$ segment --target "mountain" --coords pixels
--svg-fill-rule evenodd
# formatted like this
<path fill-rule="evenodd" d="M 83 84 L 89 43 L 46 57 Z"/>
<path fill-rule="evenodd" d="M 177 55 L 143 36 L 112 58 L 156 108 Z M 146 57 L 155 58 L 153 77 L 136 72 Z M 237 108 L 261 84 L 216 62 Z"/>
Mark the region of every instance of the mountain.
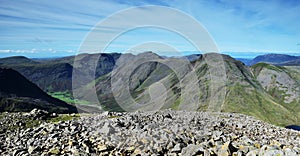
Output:
<path fill-rule="evenodd" d="M 115 111 L 124 111 L 117 103 L 113 97 L 111 84 L 112 78 L 112 74 L 114 78 L 118 78 L 122 79 L 123 84 L 116 85 L 115 89 L 123 88 L 124 84 L 128 85 L 130 91 L 134 91 L 139 89 L 138 87 L 142 85 L 146 86 L 158 81 L 165 76 L 169 74 L 169 70 L 163 65 L 156 62 L 152 62 L 149 60 L 153 60 L 157 61 L 163 58 L 154 53 L 150 52 L 140 54 L 136 55 L 128 54 L 124 54 L 119 57 L 115 65 L 117 67 L 114 71 L 100 77 L 85 86 L 74 91 L 78 98 L 88 101 L 92 100 L 91 99 L 98 101 L 98 99 L 94 99 L 92 98 L 94 91 L 94 83 L 96 90 L 99 100 L 100 99 L 102 107 L 108 110 Z"/>
<path fill-rule="evenodd" d="M 258 68 L 253 67 L 253 69 L 227 55 L 213 54 L 215 53 L 201 55 L 195 62 L 189 62 L 179 58 L 163 58 L 153 53 L 145 53 L 137 55 L 124 54 L 116 62 L 116 69 L 112 72 L 100 77 L 93 82 L 83 87 L 76 91 L 77 96 L 85 100 L 89 100 L 93 93 L 94 85 L 100 102 L 104 109 L 112 111 L 119 111 L 150 110 L 154 108 L 161 109 L 170 108 L 176 110 L 204 110 L 213 111 L 236 112 L 251 115 L 272 123 L 279 125 L 287 125 L 299 123 L 299 116 L 296 112 L 300 112 L 298 105 L 294 110 L 286 103 L 282 103 L 276 96 L 272 96 L 270 92 L 260 80 L 264 78 L 258 74 Z"/>
<path fill-rule="evenodd" d="M 97 104 L 99 100 L 102 109 L 110 111 L 126 111 L 162 109 L 170 108 L 176 110 L 186 110 L 234 112 L 250 115 L 277 125 L 299 125 L 300 110 L 298 102 L 299 100 L 299 68 L 293 66 L 285 67 L 280 67 L 264 63 L 259 63 L 252 66 L 247 66 L 243 63 L 227 55 L 213 53 L 191 56 L 192 61 L 178 57 L 162 57 L 152 52 L 147 52 L 136 55 L 112 53 L 110 54 L 81 54 L 75 57 L 67 57 L 49 60 L 41 60 L 38 64 L 16 65 L 6 65 L 17 70 L 44 90 L 49 91 L 68 91 L 74 93 L 72 96 L 77 100 L 87 101 L 91 104 Z M 287 60 L 282 58 L 295 58 L 285 55 L 270 54 L 264 56 L 264 59 L 255 59 L 277 62 Z M 275 60 L 275 56 L 282 57 L 281 60 Z M 96 68 L 96 72 L 92 71 Z"/>
<path fill-rule="evenodd" d="M 275 102 L 282 104 L 282 106 L 290 110 L 294 114 L 299 117 L 300 115 L 300 104 L 299 106 L 300 98 L 300 70 L 299 66 L 287 66 L 285 67 L 272 65 L 264 63 L 259 63 L 251 67 L 252 70 L 257 80 L 268 94 L 273 97 Z"/>
<path fill-rule="evenodd" d="M 54 59 L 44 60 L 40 60 L 37 62 L 25 57 L 16 57 L 4 58 L 0 60 L 0 67 L 11 68 L 19 72 L 29 80 L 37 85 L 46 92 L 65 92 L 63 91 L 71 92 L 72 88 L 72 76 L 73 72 L 78 70 L 83 71 L 79 75 L 83 77 L 93 71 L 93 67 L 90 63 L 94 61 L 98 61 L 97 62 L 95 77 L 97 78 L 110 72 L 113 70 L 115 62 L 121 54 L 116 53 L 106 54 L 99 54 L 81 54 L 76 57 L 76 68 L 74 68 L 73 63 L 76 56 L 72 56 Z M 82 82 L 83 85 L 89 82 Z"/>
<path fill-rule="evenodd" d="M 272 96 L 278 100 L 279 102 L 288 104 L 293 103 L 298 103 L 300 100 L 300 81 L 299 76 L 300 72 L 291 67 L 282 67 L 268 64 L 264 63 L 259 63 L 251 67 L 256 78 L 264 89 Z"/>
<path fill-rule="evenodd" d="M 277 64 L 289 61 L 292 61 L 300 58 L 296 56 L 294 56 L 283 54 L 267 54 L 265 55 L 260 55 L 254 58 L 249 64 L 249 65 L 253 65 L 261 62 L 272 64 Z"/>
<path fill-rule="evenodd" d="M 17 65 L 26 64 L 37 64 L 39 63 L 23 56 L 12 56 L 14 57 L 0 58 L 0 65 L 14 65 L 19 64 Z"/>
<path fill-rule="evenodd" d="M 0 111 L 31 111 L 33 108 L 37 108 L 49 111 L 49 112 L 64 113 L 73 113 L 78 111 L 75 106 L 67 104 L 64 102 L 54 98 L 50 96 L 44 92 L 37 86 L 29 81 L 24 77 L 16 71 L 10 69 L 0 68 Z"/>

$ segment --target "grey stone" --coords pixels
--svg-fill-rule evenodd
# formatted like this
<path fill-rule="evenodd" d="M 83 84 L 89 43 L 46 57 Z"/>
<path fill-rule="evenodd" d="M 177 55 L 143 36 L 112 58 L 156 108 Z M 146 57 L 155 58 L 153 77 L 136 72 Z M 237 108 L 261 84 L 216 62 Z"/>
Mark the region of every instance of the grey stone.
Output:
<path fill-rule="evenodd" d="M 179 143 L 177 144 L 176 144 L 172 150 L 171 151 L 171 152 L 175 152 L 176 153 L 181 151 L 181 144 Z"/>
<path fill-rule="evenodd" d="M 64 155 L 93 155 L 97 153 L 116 155 L 123 153 L 138 155 L 193 155 L 197 154 L 210 155 L 214 154 L 225 155 L 245 155 L 272 154 L 299 155 L 299 132 L 294 131 L 274 126 L 244 115 L 227 113 L 221 113 L 212 115 L 206 112 L 196 112 L 174 111 L 166 110 L 168 111 L 147 112 L 119 113 L 110 112 L 107 116 L 117 116 L 119 117 L 110 118 L 101 114 L 92 114 L 84 115 L 77 119 L 55 123 L 48 123 L 44 120 L 40 120 L 41 124 L 30 129 L 26 129 L 18 127 L 19 123 L 26 123 L 34 118 L 25 116 L 21 113 L 2 113 L 2 118 L 0 118 L 0 130 L 6 133 L 0 133 L 0 155 L 18 155 L 22 154 L 41 155 L 48 155 L 56 153 Z M 8 129 L 12 125 L 17 125 L 17 129 Z M 241 124 L 242 129 L 236 127 Z M 221 122 L 223 126 L 219 126 Z"/>
<path fill-rule="evenodd" d="M 36 151 L 36 147 L 32 146 L 29 146 L 28 149 L 28 153 L 31 154 L 32 154 L 35 149 Z"/>
<path fill-rule="evenodd" d="M 196 155 L 202 153 L 200 154 L 204 154 L 204 150 L 203 147 L 202 147 L 199 145 L 189 144 L 191 145 L 187 145 L 189 146 L 183 148 L 181 153 L 182 155 L 183 156 L 191 156 Z"/>

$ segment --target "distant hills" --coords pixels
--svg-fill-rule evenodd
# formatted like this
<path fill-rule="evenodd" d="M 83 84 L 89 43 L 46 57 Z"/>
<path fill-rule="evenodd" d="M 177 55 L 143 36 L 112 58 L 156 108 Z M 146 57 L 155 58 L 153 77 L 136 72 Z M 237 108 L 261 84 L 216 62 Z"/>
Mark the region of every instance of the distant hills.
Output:
<path fill-rule="evenodd" d="M 11 69 L 0 68 L 0 111 L 30 111 L 34 108 L 37 108 L 49 111 L 49 112 L 64 113 L 72 113 L 77 112 L 76 107 L 68 104 L 60 100 L 54 98 L 45 93 L 41 89 L 17 72 Z"/>
<path fill-rule="evenodd" d="M 7 68 L 11 68 L 19 72 L 25 77 L 46 92 L 75 92 L 80 100 L 84 101 L 89 100 L 93 93 L 93 89 L 96 88 L 97 96 L 102 108 L 109 111 L 140 110 L 149 110 L 151 106 L 156 106 L 158 100 L 164 99 L 164 104 L 161 109 L 170 108 L 176 110 L 206 110 L 210 109 L 212 103 L 217 106 L 220 106 L 220 111 L 225 112 L 235 112 L 255 116 L 263 120 L 279 125 L 285 125 L 300 124 L 300 107 L 299 103 L 300 99 L 300 64 L 297 64 L 298 56 L 293 56 L 278 54 L 271 54 L 259 56 L 251 60 L 241 58 L 235 59 L 227 55 L 222 55 L 213 53 L 201 55 L 193 55 L 185 57 L 163 57 L 151 52 L 147 52 L 136 55 L 115 53 L 107 54 L 81 54 L 76 57 L 76 66 L 73 64 L 75 57 L 66 57 L 48 60 L 42 60 L 34 61 L 30 59 L 22 57 L 17 57 L 0 59 L 0 66 Z M 82 79 L 75 88 L 72 88 L 72 78 L 74 70 Z M 87 81 L 83 78 L 92 74 L 93 69 L 91 62 L 97 62 L 96 71 L 92 81 Z M 213 67 L 207 60 L 208 58 L 214 60 L 212 61 L 219 66 Z M 123 93 L 122 89 L 127 86 L 130 93 Z M 122 107 L 119 106 L 118 98 L 122 100 Z M 224 96 L 224 101 L 214 100 Z M 220 67 L 219 71 L 211 70 L 217 67 Z M 215 74 L 214 78 L 211 76 L 212 72 Z M 134 103 L 129 97 L 133 97 Z M 96 101 L 88 101 L 92 104 Z M 191 105 L 196 101 L 197 105 Z M 290 66 L 291 62 L 295 62 Z M 115 82 L 112 87 L 112 82 Z"/>
<path fill-rule="evenodd" d="M 38 64 L 38 62 L 34 61 L 31 59 L 27 58 L 23 56 L 12 56 L 14 57 L 0 58 L 0 65 L 12 65 L 27 64 Z"/>
<path fill-rule="evenodd" d="M 299 60 L 300 60 L 300 56 L 294 56 L 283 54 L 267 54 L 265 55 L 260 55 L 254 58 L 248 65 L 254 65 L 254 64 L 262 62 L 272 64 L 279 64 L 286 65 L 284 64 L 292 61 Z"/>

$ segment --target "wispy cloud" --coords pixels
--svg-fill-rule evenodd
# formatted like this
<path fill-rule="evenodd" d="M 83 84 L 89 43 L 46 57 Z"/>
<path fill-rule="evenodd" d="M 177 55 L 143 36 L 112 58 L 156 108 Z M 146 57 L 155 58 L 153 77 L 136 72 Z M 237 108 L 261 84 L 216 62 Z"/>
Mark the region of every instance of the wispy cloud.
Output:
<path fill-rule="evenodd" d="M 0 7 L 0 45 L 1 53 L 6 52 L 5 49 L 15 50 L 15 52 L 19 49 L 41 49 L 59 49 L 63 51 L 67 51 L 71 49 L 74 51 L 78 48 L 88 32 L 92 29 L 95 24 L 112 14 L 123 9 L 137 6 L 152 5 L 169 6 L 183 11 L 189 14 L 203 24 L 214 38 L 218 45 L 221 51 L 245 51 L 254 50 L 261 51 L 265 50 L 272 51 L 300 51 L 298 42 L 299 44 L 300 32 L 300 2 L 293 0 L 284 1 L 286 0 L 267 1 L 255 0 L 247 1 L 225 0 L 189 0 L 185 1 L 177 0 L 146 0 L 136 1 L 106 0 L 96 1 L 92 0 L 82 1 L 67 0 L 61 1 L 46 1 L 24 0 L 17 1 L 7 0 L 2 0 Z M 128 33 L 114 42 L 108 50 L 115 51 L 121 51 L 140 42 L 153 41 L 160 39 L 170 45 L 178 45 L 181 49 L 192 50 L 183 40 L 168 33 L 148 29 L 143 31 L 139 29 L 135 32 Z M 97 28 L 99 32 L 114 33 L 122 28 L 122 24 L 116 23 L 107 27 Z M 174 20 L 172 24 L 181 25 L 188 28 L 187 23 L 179 23 Z M 192 32 L 195 30 L 188 30 Z"/>

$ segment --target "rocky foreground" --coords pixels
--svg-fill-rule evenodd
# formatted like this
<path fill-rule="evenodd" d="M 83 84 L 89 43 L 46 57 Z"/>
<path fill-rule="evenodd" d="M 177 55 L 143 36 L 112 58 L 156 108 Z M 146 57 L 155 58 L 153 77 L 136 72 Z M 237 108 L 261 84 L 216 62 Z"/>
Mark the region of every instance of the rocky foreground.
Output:
<path fill-rule="evenodd" d="M 80 118 L 75 115 L 70 115 L 70 120 L 56 121 L 52 119 L 58 119 L 56 114 L 50 115 L 45 111 L 34 110 L 34 112 L 28 113 L 2 113 L 0 117 L 1 126 L 0 127 L 0 155 L 185 155 L 185 156 L 198 155 L 274 155 L 278 156 L 283 155 L 289 156 L 300 155 L 300 132 L 274 126 L 255 119 L 255 118 L 239 114 L 219 113 L 195 112 L 174 111 L 168 110 L 155 112 L 115 113 L 111 113 L 105 112 L 101 114 L 82 114 Z"/>

